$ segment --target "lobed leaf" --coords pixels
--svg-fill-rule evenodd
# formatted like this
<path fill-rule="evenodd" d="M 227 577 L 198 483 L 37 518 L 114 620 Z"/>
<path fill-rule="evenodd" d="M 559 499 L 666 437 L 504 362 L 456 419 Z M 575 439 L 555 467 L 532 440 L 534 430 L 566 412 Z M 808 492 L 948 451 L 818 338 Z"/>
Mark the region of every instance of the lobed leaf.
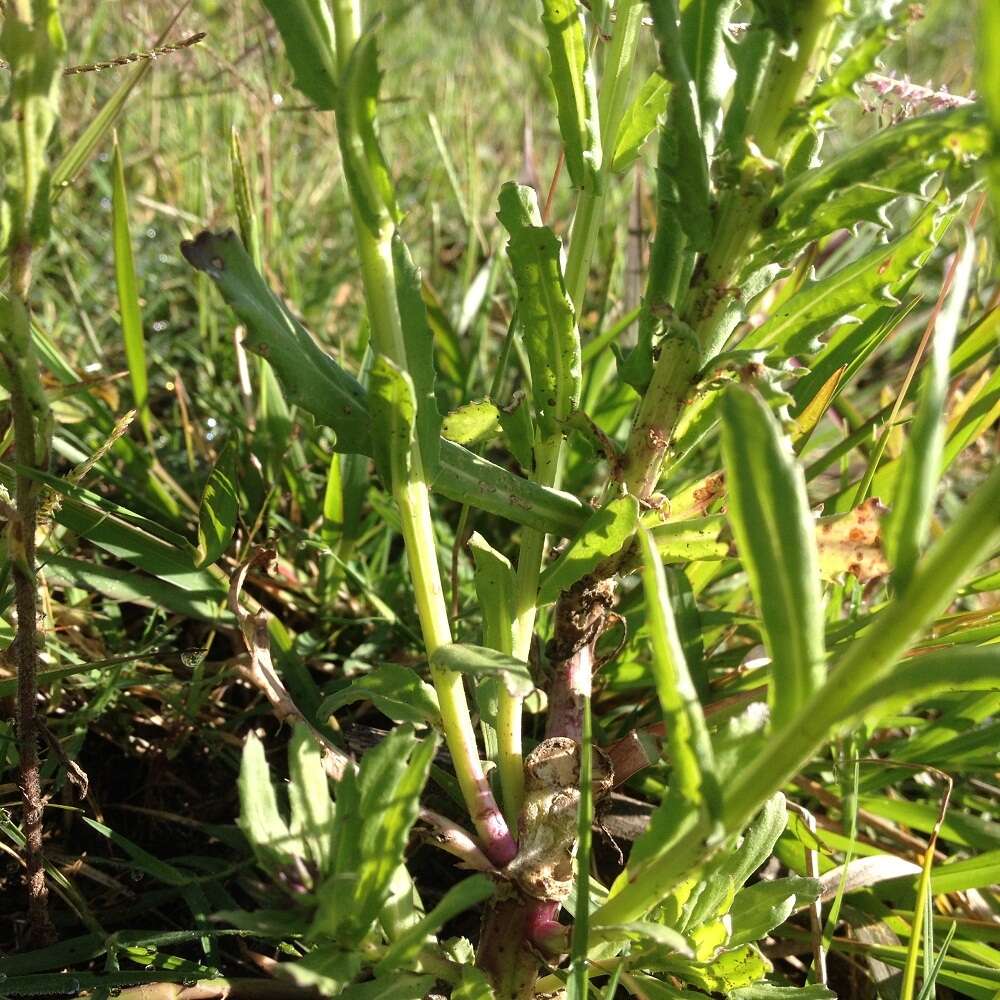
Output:
<path fill-rule="evenodd" d="M 550 433 L 556 432 L 558 423 L 569 419 L 578 404 L 581 385 L 581 349 L 573 308 L 567 293 L 560 260 L 561 244 L 549 228 L 542 225 L 535 194 L 532 188 L 508 182 L 500 189 L 498 218 L 509 234 L 507 249 L 518 290 L 517 310 L 530 363 L 534 406 L 540 424 Z"/>
<path fill-rule="evenodd" d="M 897 296 L 922 266 L 943 237 L 955 213 L 942 195 L 931 202 L 906 233 L 887 246 L 879 246 L 829 276 L 809 283 L 789 299 L 758 328 L 741 342 L 741 348 L 767 348 L 771 354 L 787 356 L 813 352 L 816 335 L 845 320 L 861 321 L 869 317 L 884 303 L 897 304 Z"/>
<path fill-rule="evenodd" d="M 246 347 L 270 361 L 290 401 L 312 414 L 318 422 L 335 430 L 334 449 L 343 453 L 373 454 L 368 396 L 360 384 L 323 351 L 307 331 L 289 313 L 263 281 L 234 233 L 215 234 L 204 232 L 195 240 L 182 243 L 182 251 L 191 265 L 209 274 L 226 300 L 247 327 Z M 440 464 L 433 488 L 447 497 L 545 532 L 566 536 L 573 535 L 586 518 L 587 509 L 576 497 L 532 482 L 478 456 L 456 444 L 445 440 L 440 443 Z"/>
<path fill-rule="evenodd" d="M 403 861 L 409 832 L 419 812 L 419 800 L 438 742 L 434 736 L 417 743 L 409 727 L 397 728 L 363 757 L 358 773 L 347 769 L 338 786 L 330 875 L 321 883 L 317 895 L 319 903 L 310 931 L 310 937 L 336 939 L 348 947 L 355 947 L 368 934 L 388 898 L 394 873 Z"/>
<path fill-rule="evenodd" d="M 596 184 L 596 174 L 601 165 L 600 132 L 592 71 L 590 64 L 582 14 L 575 0 L 542 0 L 542 23 L 546 34 L 551 78 L 556 98 L 558 119 L 564 147 L 566 166 L 574 186 L 583 189 Z"/>

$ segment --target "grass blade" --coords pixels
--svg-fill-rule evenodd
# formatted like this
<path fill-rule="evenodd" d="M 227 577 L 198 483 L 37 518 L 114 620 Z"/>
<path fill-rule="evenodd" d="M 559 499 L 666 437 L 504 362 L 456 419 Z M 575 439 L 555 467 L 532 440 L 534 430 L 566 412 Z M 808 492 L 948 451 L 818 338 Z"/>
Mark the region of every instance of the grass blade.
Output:
<path fill-rule="evenodd" d="M 113 190 L 112 195 L 112 225 L 116 283 L 122 331 L 134 402 L 144 434 L 149 441 L 152 432 L 145 344 L 140 303 L 128 222 L 128 205 L 121 148 L 116 135 L 114 142 Z"/>

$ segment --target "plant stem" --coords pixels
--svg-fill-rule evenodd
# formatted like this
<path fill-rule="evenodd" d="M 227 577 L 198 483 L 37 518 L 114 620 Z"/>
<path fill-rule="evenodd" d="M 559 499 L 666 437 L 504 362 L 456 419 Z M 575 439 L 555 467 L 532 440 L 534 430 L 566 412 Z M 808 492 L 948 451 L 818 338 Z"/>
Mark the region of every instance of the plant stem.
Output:
<path fill-rule="evenodd" d="M 463 681 L 460 674 L 435 667 L 431 674 L 437 692 L 445 736 L 465 802 L 489 859 L 499 866 L 506 865 L 516 853 L 516 845 L 494 799 L 480 759 Z M 426 477 L 418 440 L 411 444 L 409 479 L 392 484 L 393 495 L 398 507 L 424 642 L 428 655 L 452 640 L 447 605 L 440 575 Z M 356 195 L 349 185 L 356 242 L 359 255 L 373 348 L 406 372 L 409 366 L 397 298 L 395 274 L 391 247 L 394 225 L 383 205 L 376 227 L 362 216 Z M 356 42 L 361 21 L 359 0 L 338 3 L 335 20 L 338 65 L 343 69 Z M 346 121 L 337 123 L 346 129 Z"/>
<path fill-rule="evenodd" d="M 39 638 L 36 548 L 38 485 L 29 470 L 47 469 L 47 449 L 39 446 L 38 436 L 48 424 L 48 405 L 41 387 L 37 365 L 30 342 L 30 317 L 25 304 L 30 281 L 30 250 L 25 254 L 18 247 L 11 259 L 12 297 L 10 301 L 11 326 L 4 340 L 4 357 L 15 437 L 15 455 L 19 470 L 15 482 L 15 509 L 10 520 L 8 538 L 17 613 L 17 627 L 10 654 L 17 671 L 17 740 L 20 766 L 28 905 L 29 938 L 36 947 L 52 943 L 56 936 L 48 912 L 48 888 L 45 879 L 43 851 L 43 822 L 44 804 L 40 782 L 38 704 Z"/>
<path fill-rule="evenodd" d="M 632 64 L 638 40 L 643 6 L 642 0 L 625 0 L 619 6 L 611 42 L 605 63 L 599 95 L 599 124 L 604 150 L 601 168 L 593 185 L 581 191 L 574 216 L 564 276 L 566 287 L 578 324 L 585 298 L 588 279 L 604 207 L 605 183 L 629 92 Z M 513 655 L 524 660 L 529 659 L 536 615 L 538 583 L 545 550 L 545 533 L 527 527 L 523 532 L 517 567 Z M 509 822 L 514 823 L 520 811 L 524 789 L 523 754 L 521 744 L 522 700 L 502 690 L 500 695 L 498 715 L 499 768 L 503 790 L 505 811 Z M 562 442 L 562 433 L 541 440 L 536 448 L 533 480 L 543 486 L 557 487 L 559 482 Z"/>
<path fill-rule="evenodd" d="M 45 147 L 54 122 L 60 58 L 65 47 L 55 2 L 31 4 L 30 0 L 12 0 L 6 6 L 2 43 L 12 76 L 2 127 L 3 148 L 7 156 L 5 198 L 11 210 L 8 250 L 9 297 L 0 302 L 0 325 L 3 329 L 0 358 L 5 369 L 15 440 L 16 472 L 14 510 L 8 512 L 8 542 L 18 623 L 10 654 L 17 668 L 17 737 L 20 766 L 28 898 L 29 943 L 37 947 L 51 943 L 56 937 L 49 915 L 43 853 L 43 800 L 40 780 L 38 700 L 39 647 L 36 536 L 38 521 L 38 485 L 31 475 L 36 468 L 47 472 L 51 437 L 51 415 L 34 351 L 30 304 L 32 257 L 36 243 L 44 240 L 48 230 L 49 192 Z"/>
<path fill-rule="evenodd" d="M 720 204 L 715 240 L 704 261 L 700 278 L 684 298 L 683 317 L 696 330 L 707 362 L 721 350 L 729 336 L 736 313 L 732 307 L 732 297 L 740 293 L 732 287 L 738 277 L 747 249 L 761 230 L 763 210 L 769 199 L 776 175 L 768 162 L 781 160 L 784 125 L 800 94 L 809 84 L 816 69 L 814 59 L 832 25 L 836 0 L 804 0 L 795 6 L 790 28 L 796 46 L 791 55 L 777 44 L 772 49 L 762 82 L 748 114 L 746 133 L 759 153 L 743 169 L 738 182 L 724 192 Z"/>

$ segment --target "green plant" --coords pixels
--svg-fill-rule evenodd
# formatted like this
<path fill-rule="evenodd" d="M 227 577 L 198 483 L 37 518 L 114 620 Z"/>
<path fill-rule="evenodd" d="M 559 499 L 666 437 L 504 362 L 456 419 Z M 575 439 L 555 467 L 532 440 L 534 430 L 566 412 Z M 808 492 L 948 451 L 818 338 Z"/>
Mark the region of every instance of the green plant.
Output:
<path fill-rule="evenodd" d="M 498 996 L 533 996 L 539 957 L 570 951 L 558 913 L 571 888 L 578 805 L 608 793 L 615 760 L 595 749 L 595 782 L 589 779 L 590 740 L 582 738 L 599 642 L 639 550 L 644 572 L 645 618 L 667 734 L 669 790 L 623 871 L 589 916 L 590 936 L 573 938 L 570 992 L 586 992 L 586 975 L 619 969 L 622 983 L 641 995 L 674 995 L 678 981 L 707 991 L 757 990 L 769 967 L 753 944 L 820 891 L 815 880 L 741 887 L 785 829 L 782 785 L 844 727 L 944 689 L 996 688 L 1000 665 L 993 651 L 957 649 L 915 659 L 906 652 L 1000 540 L 1000 473 L 987 476 L 945 533 L 927 548 L 936 487 L 947 451 L 944 423 L 951 351 L 968 298 L 973 249 L 967 236 L 933 327 L 907 452 L 888 464 L 873 452 L 864 487 L 833 490 L 834 510 L 848 512 L 874 491 L 892 507 L 873 543 L 893 569 L 887 598 L 848 602 L 861 634 L 832 643 L 849 588 L 821 583 L 821 539 L 789 433 L 801 444 L 843 387 L 846 361 L 858 365 L 856 335 L 884 324 L 965 203 L 970 161 L 987 147 L 987 128 L 975 107 L 928 114 L 879 133 L 838 154 L 821 156 L 829 109 L 872 65 L 880 46 L 869 41 L 846 61 L 842 54 L 892 21 L 878 6 L 815 0 L 793 6 L 758 3 L 738 45 L 728 38 L 734 3 L 650 4 L 660 66 L 632 103 L 627 102 L 643 7 L 635 2 L 617 5 L 597 94 L 589 27 L 575 5 L 551 0 L 542 9 L 565 162 L 577 199 L 566 260 L 530 189 L 507 184 L 498 200 L 517 297 L 515 328 L 528 361 L 527 476 L 507 481 L 522 533 L 516 573 L 500 582 L 514 598 L 492 611 L 494 650 L 454 642 L 437 563 L 430 490 L 500 514 L 453 480 L 458 469 L 490 467 L 459 448 L 444 449 L 431 360 L 434 345 L 377 130 L 377 24 L 361 34 L 358 5 L 272 5 L 300 90 L 319 108 L 335 111 L 375 354 L 366 391 L 310 343 L 301 327 L 265 288 L 235 237 L 203 235 L 184 248 L 189 261 L 212 277 L 250 330 L 249 348 L 269 358 L 291 399 L 334 428 L 338 451 L 370 453 L 396 501 L 442 725 L 467 808 L 486 854 L 501 871 L 479 944 L 479 960 Z M 751 708 L 710 735 L 674 620 L 678 599 L 664 578 L 661 560 L 688 561 L 671 550 L 672 532 L 694 512 L 674 510 L 674 494 L 699 476 L 684 469 L 686 438 L 702 438 L 719 426 L 723 469 L 706 500 L 694 493 L 714 540 L 730 526 L 737 556 L 699 566 L 699 590 L 746 572 L 770 666 L 756 676 L 767 685 L 768 718 Z M 605 197 L 659 119 L 657 224 L 636 344 L 613 370 L 581 368 L 580 323 Z M 602 502 L 570 531 L 542 515 L 542 503 L 556 506 L 566 448 L 581 450 L 575 432 L 600 444 L 610 474 L 595 492 Z M 546 736 L 521 767 L 521 685 L 537 608 L 553 601 Z M 877 219 L 888 228 L 890 211 L 902 236 L 812 280 L 792 265 L 842 226 Z M 497 691 L 495 756 L 505 807 L 502 815 L 481 767 L 461 676 Z M 587 377 L 609 394 L 639 394 L 631 432 L 619 447 L 622 422 L 579 405 Z M 539 576 L 546 528 L 568 537 L 562 552 Z M 590 856 L 583 851 L 576 906 L 581 924 Z M 793 378 L 789 358 L 835 379 Z M 907 224 L 906 194 L 926 192 Z M 727 100 L 725 47 L 737 68 Z"/>
<path fill-rule="evenodd" d="M 542 2 L 539 21 L 490 20 L 493 43 L 530 82 L 535 52 L 547 62 L 563 184 L 498 184 L 495 225 L 483 220 L 475 126 L 522 134 L 510 106 L 469 114 L 463 167 L 451 110 L 412 81 L 431 113 L 426 130 L 413 102 L 383 100 L 379 47 L 396 73 L 429 11 L 365 23 L 359 0 L 268 0 L 297 87 L 313 109 L 240 124 L 194 100 L 175 102 L 183 157 L 222 135 L 224 171 L 184 160 L 152 181 L 134 165 L 125 133 L 107 177 L 121 332 L 139 439 L 80 375 L 86 353 L 72 338 L 33 333 L 58 410 L 53 475 L 18 456 L 1 474 L 42 494 L 44 563 L 17 597 L 45 584 L 112 649 L 97 663 L 52 632 L 54 722 L 71 758 L 97 720 L 161 727 L 168 755 L 210 746 L 204 765 L 236 766 L 232 746 L 251 724 L 239 765 L 239 831 L 209 818 L 209 795 L 178 822 L 198 831 L 185 852 L 121 834 L 122 815 L 66 817 L 101 869 L 125 864 L 158 884 L 122 915 L 89 905 L 60 868 L 49 874 L 88 932 L 0 965 L 10 995 L 94 989 L 175 997 L 243 995 L 526 997 L 545 994 L 760 998 L 850 996 L 826 970 L 826 956 L 848 954 L 900 969 L 901 996 L 933 995 L 936 985 L 983 998 L 1000 986 L 995 931 L 932 904 L 972 888 L 996 906 L 994 759 L 1000 664 L 996 651 L 1000 474 L 989 469 L 988 438 L 1000 412 L 996 296 L 975 161 L 996 173 L 995 88 L 983 87 L 984 105 L 930 91 L 940 109 L 857 121 L 855 91 L 914 11 L 874 0 Z M 203 233 L 182 246 L 198 281 L 176 280 L 128 226 L 141 204 L 176 205 L 179 219 L 219 216 L 218 198 L 232 199 L 240 235 Z M 441 275 L 436 214 L 419 203 L 427 155 L 447 181 L 464 246 L 454 273 Z M 140 63 L 54 172 L 74 181 L 149 63 Z M 604 832 L 623 787 L 652 806 L 620 861 Z M 291 723 L 286 782 L 273 781 L 263 747 L 271 716 Z M 642 299 L 629 290 L 620 253 L 644 261 L 633 229 L 656 213 Z M 374 715 L 400 724 L 354 762 L 353 722 Z M 240 320 L 232 379 L 210 281 Z M 158 338 L 143 318 L 196 311 L 199 328 Z M 767 958 L 769 935 L 812 959 L 808 970 Z M 199 643 L 168 670 L 163 638 L 185 633 Z M 991 81 L 993 14 L 983 5 L 983 81 Z M 284 68 L 241 79 L 239 57 L 226 66 L 252 96 Z M 317 237 L 316 214 L 329 198 L 344 223 Z M 923 780 L 954 774 L 951 813 Z M 272 955 L 225 949 L 231 934 L 267 942 Z M 420 838 L 442 849 L 467 877 L 413 849 Z M 277 983 L 231 974 L 249 954 Z M 840 923 L 882 926 L 881 940 L 842 935 Z M 0 815 L 0 842 L 22 847 L 21 830 Z M 178 420 L 162 387 L 158 369 L 174 371 Z M 360 273 L 364 301 L 357 324 L 347 301 Z M 314 339 L 284 296 L 314 322 L 333 317 Z M 51 759 L 41 777 L 58 783 L 66 764 Z M 41 820 L 28 851 L 40 873 Z M 198 346 L 172 369 L 176 341 Z M 832 825 L 818 832 L 800 798 Z M 50 275 L 49 299 L 69 293 Z M 500 157 L 501 180 L 521 167 Z"/>

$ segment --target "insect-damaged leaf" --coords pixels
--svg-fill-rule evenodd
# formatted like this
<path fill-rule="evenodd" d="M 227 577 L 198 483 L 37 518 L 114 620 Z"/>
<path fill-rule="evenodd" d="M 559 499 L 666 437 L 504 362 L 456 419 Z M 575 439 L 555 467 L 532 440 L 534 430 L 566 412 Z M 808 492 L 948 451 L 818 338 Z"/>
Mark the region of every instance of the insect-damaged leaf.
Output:
<path fill-rule="evenodd" d="M 449 412 L 442 421 L 441 432 L 442 436 L 461 445 L 470 446 L 488 441 L 500 434 L 502 429 L 499 420 L 499 410 L 491 400 L 478 400 L 466 403 Z"/>
<path fill-rule="evenodd" d="M 845 573 L 852 573 L 861 584 L 889 573 L 889 565 L 883 550 L 882 525 L 886 511 L 877 498 L 871 498 L 846 514 L 818 520 L 816 531 L 820 573 L 827 579 L 833 579 Z"/>

